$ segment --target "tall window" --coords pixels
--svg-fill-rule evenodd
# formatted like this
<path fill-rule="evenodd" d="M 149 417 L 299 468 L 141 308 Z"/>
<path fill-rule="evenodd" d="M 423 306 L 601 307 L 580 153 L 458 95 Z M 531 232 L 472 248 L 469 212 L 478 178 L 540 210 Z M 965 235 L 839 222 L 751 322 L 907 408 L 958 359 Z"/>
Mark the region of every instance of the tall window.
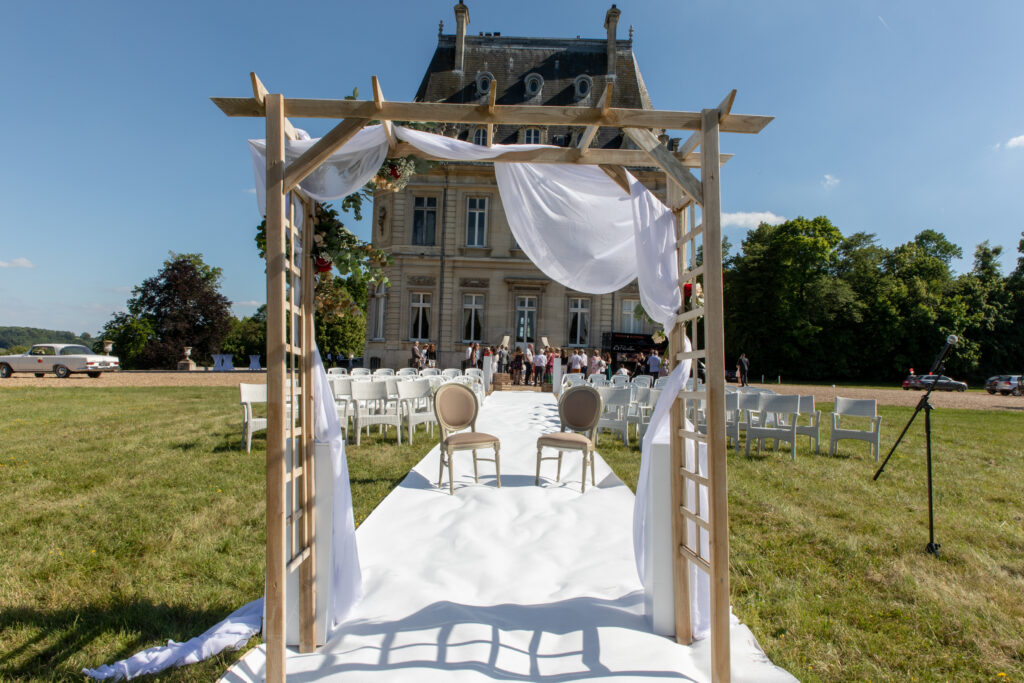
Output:
<path fill-rule="evenodd" d="M 527 128 L 524 133 L 524 144 L 540 144 L 540 130 L 536 128 Z"/>
<path fill-rule="evenodd" d="M 483 316 L 484 296 L 479 294 L 464 294 L 463 299 L 463 341 L 468 342 L 481 342 L 483 338 Z"/>
<path fill-rule="evenodd" d="M 569 298 L 569 329 L 568 346 L 585 346 L 589 345 L 590 312 L 590 300 L 583 298 Z"/>
<path fill-rule="evenodd" d="M 431 295 L 428 293 L 422 293 L 414 292 L 410 294 L 411 299 L 410 308 L 410 340 L 429 340 L 430 330 Z"/>
<path fill-rule="evenodd" d="M 466 245 L 472 247 L 484 247 L 486 242 L 487 204 L 487 197 L 470 197 L 467 201 L 467 230 Z"/>
<path fill-rule="evenodd" d="M 385 335 L 385 327 L 387 298 L 383 286 L 382 286 L 375 291 L 373 298 L 372 339 L 384 339 Z"/>
<path fill-rule="evenodd" d="M 474 131 L 473 138 L 473 143 L 482 146 L 486 146 L 487 142 L 486 133 L 486 129 L 482 128 L 479 128 Z"/>
<path fill-rule="evenodd" d="M 517 345 L 525 348 L 525 344 L 535 342 L 535 338 L 537 303 L 537 297 L 531 296 L 517 296 L 516 301 L 516 315 L 515 338 Z"/>
<path fill-rule="evenodd" d="M 417 196 L 414 200 L 412 244 L 430 246 L 435 244 L 435 232 L 437 212 L 437 198 Z"/>
<path fill-rule="evenodd" d="M 626 333 L 642 333 L 643 321 L 636 316 L 636 309 L 640 302 L 635 299 L 624 299 L 621 303 L 621 330 Z"/>

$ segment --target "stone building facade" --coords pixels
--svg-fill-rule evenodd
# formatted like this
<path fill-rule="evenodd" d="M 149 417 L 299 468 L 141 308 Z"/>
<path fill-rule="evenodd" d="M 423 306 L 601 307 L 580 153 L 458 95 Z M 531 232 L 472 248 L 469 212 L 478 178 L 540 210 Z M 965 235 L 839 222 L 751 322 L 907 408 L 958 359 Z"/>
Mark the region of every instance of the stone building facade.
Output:
<path fill-rule="evenodd" d="M 604 296 L 579 293 L 549 279 L 530 262 L 516 244 L 506 219 L 491 163 L 439 162 L 429 172 L 417 174 L 401 192 L 379 191 L 374 194 L 372 243 L 392 255 L 393 263 L 386 270 L 391 285 L 370 292 L 365 357 L 386 367 L 405 367 L 414 341 L 436 343 L 439 367 L 458 367 L 470 342 L 496 346 L 507 336 L 511 345 L 542 344 L 545 338 L 552 346 L 600 348 L 604 332 L 650 334 L 652 326 L 634 313 L 640 300 L 636 283 Z M 653 109 L 632 50 L 632 39 L 616 39 L 619 10 L 613 6 L 605 15 L 606 39 L 553 39 L 504 37 L 497 33 L 468 36 L 469 10 L 461 1 L 455 8 L 457 34 L 438 36 L 438 44 L 415 99 L 427 102 L 487 103 L 490 88 L 496 88 L 496 103 L 595 106 L 608 83 L 613 83 L 612 107 Z M 501 125 L 494 128 L 493 144 L 532 143 L 574 146 L 582 128 Z M 448 124 L 441 133 L 479 144 L 487 144 L 486 127 Z M 632 148 L 618 129 L 601 128 L 590 147 Z M 664 197 L 664 176 L 649 169 L 630 170 L 658 196 Z"/>

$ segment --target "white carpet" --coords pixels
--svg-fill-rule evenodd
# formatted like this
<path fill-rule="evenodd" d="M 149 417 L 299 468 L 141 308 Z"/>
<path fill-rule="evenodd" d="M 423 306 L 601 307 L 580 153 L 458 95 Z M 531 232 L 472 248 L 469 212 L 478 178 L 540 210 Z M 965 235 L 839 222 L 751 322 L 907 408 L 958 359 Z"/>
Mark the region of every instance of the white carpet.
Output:
<path fill-rule="evenodd" d="M 583 679 L 709 681 L 708 640 L 687 647 L 651 633 L 642 614 L 642 588 L 636 574 L 631 534 L 633 494 L 598 456 L 596 465 L 597 485 L 580 495 L 580 456 L 568 454 L 564 460 L 561 483 L 554 483 L 555 462 L 545 461 L 540 488 L 534 485 L 537 435 L 558 429 L 557 409 L 551 394 L 497 392 L 487 398 L 477 428 L 502 438 L 502 489 L 496 489 L 492 463 L 480 463 L 480 484 L 474 484 L 470 453 L 456 455 L 454 496 L 436 487 L 439 455 L 436 445 L 357 530 L 365 596 L 330 642 L 311 655 L 288 651 L 288 681 L 563 681 Z M 732 624 L 732 664 L 734 681 L 793 681 L 793 677 L 770 663 L 745 625 Z M 222 677 L 229 683 L 263 681 L 265 655 L 262 647 L 251 651 Z M 427 446 L 429 439 L 421 429 L 415 442 Z"/>

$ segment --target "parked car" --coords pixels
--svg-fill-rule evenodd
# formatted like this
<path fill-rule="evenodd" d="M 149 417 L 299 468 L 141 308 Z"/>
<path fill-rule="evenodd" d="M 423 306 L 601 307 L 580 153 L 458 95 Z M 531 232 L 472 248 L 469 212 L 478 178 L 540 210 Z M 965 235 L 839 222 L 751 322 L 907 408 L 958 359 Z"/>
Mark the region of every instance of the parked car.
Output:
<path fill-rule="evenodd" d="M 67 378 L 73 373 L 86 373 L 90 377 L 99 377 L 103 371 L 119 370 L 119 359 L 114 356 L 95 354 L 87 347 L 75 344 L 36 344 L 23 354 L 0 356 L 0 378 L 8 378 L 15 372 L 32 372 L 37 377 L 42 377 L 47 373 L 53 373 L 60 378 Z"/>
<path fill-rule="evenodd" d="M 920 389 L 920 379 L 918 375 L 914 374 L 909 374 L 903 381 L 901 386 L 903 390 L 916 389 Z"/>
<path fill-rule="evenodd" d="M 985 387 L 986 391 L 990 394 L 995 394 L 998 390 L 998 386 L 999 382 L 1005 378 L 1009 378 L 1009 375 L 996 375 L 988 378 L 985 383 Z"/>
<path fill-rule="evenodd" d="M 926 374 L 917 376 L 917 385 L 909 387 L 918 390 L 926 390 L 931 388 L 933 381 L 935 390 L 942 391 L 957 391 L 964 392 L 967 388 L 967 384 L 963 382 L 957 381 L 943 375 Z"/>
<path fill-rule="evenodd" d="M 1012 395 L 1017 396 L 1022 396 L 1021 375 L 1004 375 L 1000 376 L 995 390 L 1004 396 Z M 995 393 L 993 390 L 988 393 Z"/>

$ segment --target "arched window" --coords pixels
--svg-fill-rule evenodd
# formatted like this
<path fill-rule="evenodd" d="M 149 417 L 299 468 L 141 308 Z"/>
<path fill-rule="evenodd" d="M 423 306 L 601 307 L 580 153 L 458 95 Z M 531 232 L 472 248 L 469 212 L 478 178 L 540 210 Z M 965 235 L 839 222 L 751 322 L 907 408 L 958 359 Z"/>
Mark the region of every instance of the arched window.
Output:
<path fill-rule="evenodd" d="M 476 85 L 478 93 L 484 95 L 489 93 L 493 83 L 494 77 L 490 72 L 479 72 L 476 77 Z"/>
<path fill-rule="evenodd" d="M 525 77 L 525 91 L 527 98 L 531 98 L 540 94 L 543 86 L 543 77 L 536 73 L 531 73 Z"/>
<path fill-rule="evenodd" d="M 578 100 L 586 97 L 590 94 L 593 85 L 592 80 L 588 75 L 581 75 L 576 78 L 574 83 L 575 91 L 575 95 Z"/>
<path fill-rule="evenodd" d="M 477 145 L 486 146 L 487 142 L 486 129 L 484 128 L 479 128 L 474 131 L 473 138 L 473 143 Z"/>
<path fill-rule="evenodd" d="M 524 144 L 540 144 L 541 140 L 541 131 L 537 128 L 527 128 L 524 132 Z"/>

